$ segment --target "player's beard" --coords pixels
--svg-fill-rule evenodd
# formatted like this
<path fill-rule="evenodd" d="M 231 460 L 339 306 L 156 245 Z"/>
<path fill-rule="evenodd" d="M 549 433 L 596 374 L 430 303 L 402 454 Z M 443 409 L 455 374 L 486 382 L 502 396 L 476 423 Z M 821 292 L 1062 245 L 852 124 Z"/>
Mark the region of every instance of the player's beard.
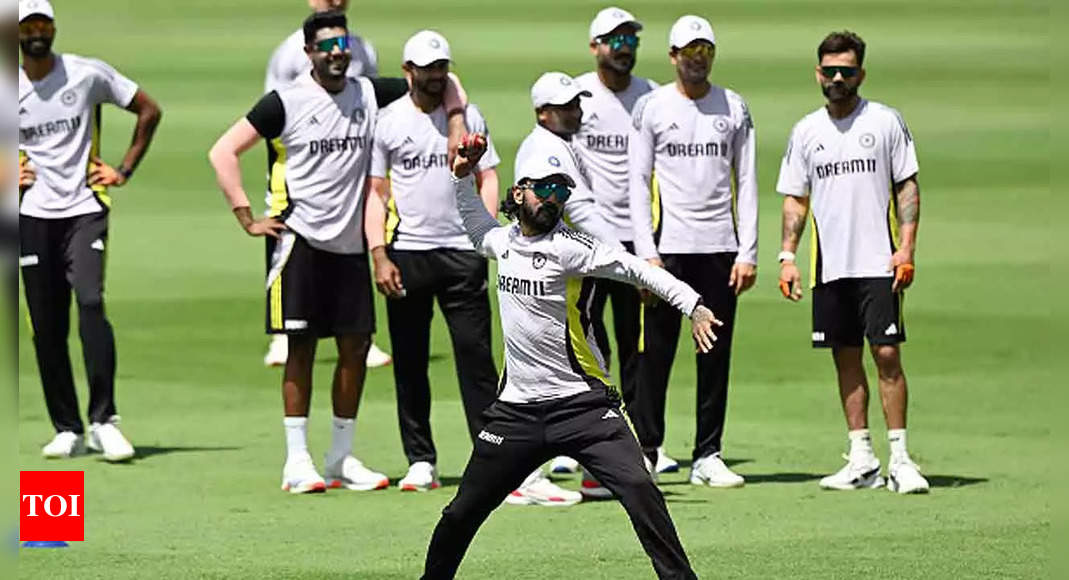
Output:
<path fill-rule="evenodd" d="M 444 95 L 446 87 L 446 79 L 442 78 L 425 78 L 427 79 L 415 80 L 413 82 L 415 89 L 424 94 L 428 95 L 437 99 L 441 99 Z"/>
<path fill-rule="evenodd" d="M 555 203 L 549 202 L 544 202 L 533 212 L 527 203 L 523 203 L 520 209 L 522 222 L 539 234 L 543 234 L 548 232 L 556 226 L 560 219 L 562 211 L 560 206 Z"/>
<path fill-rule="evenodd" d="M 20 39 L 20 46 L 23 53 L 32 58 L 42 58 L 46 56 L 50 53 L 54 38 L 43 36 L 35 36 Z"/>
<path fill-rule="evenodd" d="M 316 75 L 322 80 L 331 81 L 336 81 L 345 78 L 351 58 L 346 55 L 341 55 L 337 56 L 329 56 L 314 63 Z"/>
<path fill-rule="evenodd" d="M 852 86 L 844 82 L 834 82 L 826 84 L 822 84 L 822 92 L 829 102 L 837 103 L 851 100 L 858 92 L 858 86 Z"/>
<path fill-rule="evenodd" d="M 603 68 L 607 68 L 618 74 L 625 75 L 631 73 L 636 63 L 636 59 L 634 53 L 609 53 L 601 58 L 599 63 Z"/>

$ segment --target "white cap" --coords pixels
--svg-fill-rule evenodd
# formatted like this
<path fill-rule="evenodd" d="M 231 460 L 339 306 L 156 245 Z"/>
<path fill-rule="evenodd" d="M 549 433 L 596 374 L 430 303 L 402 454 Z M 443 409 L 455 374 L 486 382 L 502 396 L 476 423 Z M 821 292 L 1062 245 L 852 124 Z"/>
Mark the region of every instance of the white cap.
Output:
<path fill-rule="evenodd" d="M 531 91 L 532 102 L 535 110 L 545 105 L 563 105 L 568 103 L 578 96 L 591 97 L 591 92 L 582 89 L 570 76 L 560 72 L 549 72 L 542 75 L 533 85 Z"/>
<path fill-rule="evenodd" d="M 44 16 L 51 20 L 54 20 L 54 11 L 52 6 L 48 0 L 19 0 L 19 22 L 35 15 L 39 15 Z"/>
<path fill-rule="evenodd" d="M 413 35 L 405 44 L 403 50 L 403 62 L 411 62 L 417 66 L 423 67 L 440 60 L 451 60 L 450 48 L 447 40 L 440 34 L 431 30 L 422 30 Z"/>
<path fill-rule="evenodd" d="M 714 32 L 710 23 L 704 18 L 694 15 L 687 15 L 678 19 L 671 29 L 669 37 L 669 42 L 670 48 L 682 48 L 696 40 L 705 40 L 715 45 L 716 44 Z"/>
<path fill-rule="evenodd" d="M 632 14 L 625 10 L 615 7 L 610 7 L 602 10 L 596 15 L 590 26 L 590 39 L 593 40 L 597 38 L 608 34 L 618 27 L 625 24 L 630 24 L 636 28 L 636 30 L 641 30 L 643 26 Z"/>
<path fill-rule="evenodd" d="M 560 175 L 564 177 L 569 187 L 575 187 L 575 182 L 564 170 L 562 161 L 555 152 L 537 150 L 524 158 L 517 168 L 515 178 L 517 184 L 526 179 L 537 181 L 553 175 Z"/>

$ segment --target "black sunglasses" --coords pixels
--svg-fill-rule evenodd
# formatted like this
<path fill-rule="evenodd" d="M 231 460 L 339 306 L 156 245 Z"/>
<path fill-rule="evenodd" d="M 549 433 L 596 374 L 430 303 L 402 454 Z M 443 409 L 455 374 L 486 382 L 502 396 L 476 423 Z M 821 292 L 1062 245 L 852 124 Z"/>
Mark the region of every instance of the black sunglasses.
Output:
<path fill-rule="evenodd" d="M 860 69 L 858 67 L 844 66 L 821 66 L 820 69 L 823 76 L 830 79 L 835 78 L 836 74 L 840 74 L 844 79 L 848 78 L 852 78 L 858 75 Z"/>

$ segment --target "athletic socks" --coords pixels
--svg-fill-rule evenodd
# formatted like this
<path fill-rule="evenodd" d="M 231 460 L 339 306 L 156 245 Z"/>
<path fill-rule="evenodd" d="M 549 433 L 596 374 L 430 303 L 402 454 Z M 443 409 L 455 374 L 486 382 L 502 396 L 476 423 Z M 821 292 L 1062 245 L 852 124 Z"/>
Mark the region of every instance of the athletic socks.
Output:
<path fill-rule="evenodd" d="M 871 437 L 868 429 L 860 429 L 847 432 L 850 443 L 850 450 L 849 455 L 851 459 L 869 459 L 875 456 L 872 446 Z"/>
<path fill-rule="evenodd" d="M 906 429 L 892 429 L 887 432 L 890 449 L 890 455 L 893 462 L 895 458 L 903 458 L 908 459 L 909 455 L 907 449 Z"/>
<path fill-rule="evenodd" d="M 288 458 L 292 458 L 302 455 L 308 455 L 307 444 L 307 417 L 284 417 L 283 423 L 285 433 Z"/>
<path fill-rule="evenodd" d="M 343 418 L 335 416 L 332 422 L 332 440 L 330 449 L 326 457 L 326 465 L 329 466 L 341 461 L 346 457 L 352 454 L 352 450 L 355 427 L 355 419 Z"/>

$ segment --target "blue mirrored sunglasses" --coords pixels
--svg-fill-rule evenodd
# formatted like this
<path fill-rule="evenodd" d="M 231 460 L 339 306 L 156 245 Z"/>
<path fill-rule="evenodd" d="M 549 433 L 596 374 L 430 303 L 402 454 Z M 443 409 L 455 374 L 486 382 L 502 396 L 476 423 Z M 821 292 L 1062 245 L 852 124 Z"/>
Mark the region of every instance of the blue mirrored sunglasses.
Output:
<path fill-rule="evenodd" d="M 637 35 L 629 34 L 617 34 L 613 35 L 608 35 L 600 37 L 599 42 L 608 46 L 614 51 L 619 50 L 624 46 L 634 49 L 638 47 L 639 43 L 639 38 Z"/>
<path fill-rule="evenodd" d="M 558 203 L 565 203 L 571 194 L 570 188 L 564 184 L 554 183 L 536 183 L 529 186 L 537 197 L 542 200 L 555 196 Z"/>
<path fill-rule="evenodd" d="M 349 36 L 345 35 L 326 39 L 315 42 L 314 45 L 317 51 L 329 53 L 336 47 L 343 52 L 350 50 L 351 45 Z"/>

